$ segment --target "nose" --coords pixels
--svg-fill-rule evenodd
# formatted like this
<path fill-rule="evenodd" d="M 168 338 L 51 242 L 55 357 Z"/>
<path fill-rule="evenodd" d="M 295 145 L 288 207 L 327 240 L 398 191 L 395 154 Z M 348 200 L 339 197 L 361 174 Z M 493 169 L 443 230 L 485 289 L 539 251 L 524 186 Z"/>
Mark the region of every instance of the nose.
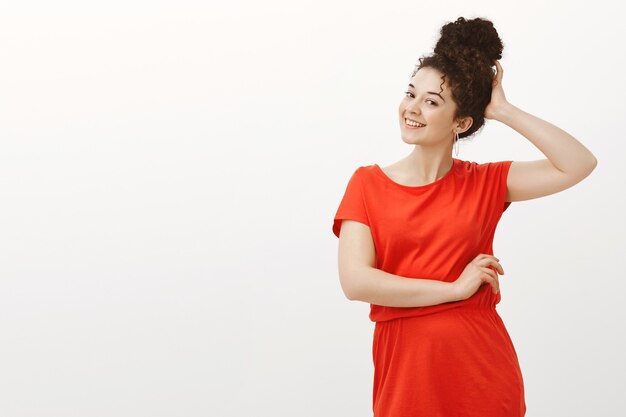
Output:
<path fill-rule="evenodd" d="M 406 112 L 409 113 L 421 114 L 421 110 L 419 104 L 418 105 L 417 100 L 412 100 L 407 104 L 406 108 Z"/>

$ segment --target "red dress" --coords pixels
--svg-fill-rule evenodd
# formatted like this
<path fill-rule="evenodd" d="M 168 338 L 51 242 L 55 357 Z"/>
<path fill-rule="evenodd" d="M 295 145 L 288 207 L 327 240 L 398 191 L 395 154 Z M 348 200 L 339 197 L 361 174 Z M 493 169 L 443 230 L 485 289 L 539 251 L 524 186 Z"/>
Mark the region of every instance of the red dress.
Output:
<path fill-rule="evenodd" d="M 370 304 L 370 320 L 375 322 L 372 351 L 374 364 L 373 403 L 374 417 L 523 417 L 526 410 L 523 378 L 514 346 L 496 307 L 500 300 L 500 293 L 494 294 L 491 285 L 483 284 L 475 294 L 465 300 L 420 307 L 393 307 Z M 334 219 L 332 230 L 338 238 L 342 219 L 356 220 L 370 227 L 376 250 L 376 267 L 386 272 L 408 278 L 431 279 L 452 282 L 458 278 L 468 263 L 480 253 L 493 254 L 492 243 L 498 220 L 511 203 L 505 201 L 507 175 L 512 161 L 479 163 L 453 158 L 453 168 L 437 181 L 421 186 L 408 186 L 397 183 L 387 176 L 377 164 L 358 167 L 350 179 Z"/>

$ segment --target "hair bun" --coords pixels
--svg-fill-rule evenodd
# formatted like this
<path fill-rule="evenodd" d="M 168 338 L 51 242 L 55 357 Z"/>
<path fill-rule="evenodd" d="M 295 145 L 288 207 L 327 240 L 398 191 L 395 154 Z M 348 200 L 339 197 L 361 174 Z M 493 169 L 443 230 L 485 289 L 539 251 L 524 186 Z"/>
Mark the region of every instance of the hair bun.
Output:
<path fill-rule="evenodd" d="M 456 21 L 448 23 L 442 26 L 440 33 L 441 35 L 434 49 L 434 53 L 452 62 L 457 62 L 461 60 L 475 62 L 478 60 L 486 63 L 490 66 L 495 65 L 495 61 L 502 58 L 503 44 L 493 24 L 490 20 L 479 18 L 468 20 L 460 16 Z"/>

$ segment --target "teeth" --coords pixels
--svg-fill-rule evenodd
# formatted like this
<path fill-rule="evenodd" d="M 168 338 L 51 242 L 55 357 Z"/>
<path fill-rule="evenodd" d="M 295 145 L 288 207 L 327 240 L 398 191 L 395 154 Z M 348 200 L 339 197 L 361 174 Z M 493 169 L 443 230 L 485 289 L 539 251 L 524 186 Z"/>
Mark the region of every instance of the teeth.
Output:
<path fill-rule="evenodd" d="M 408 119 L 405 119 L 405 122 L 409 125 L 411 126 L 422 127 L 426 125 L 422 124 L 421 124 Z"/>

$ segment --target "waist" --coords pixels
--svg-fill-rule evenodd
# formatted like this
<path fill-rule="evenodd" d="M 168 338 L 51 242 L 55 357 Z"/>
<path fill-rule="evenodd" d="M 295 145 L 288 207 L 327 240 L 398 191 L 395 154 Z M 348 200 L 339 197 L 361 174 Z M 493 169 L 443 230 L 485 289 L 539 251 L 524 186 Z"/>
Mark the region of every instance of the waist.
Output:
<path fill-rule="evenodd" d="M 496 325 L 500 323 L 501 319 L 496 309 L 483 306 L 472 306 L 462 305 L 444 309 L 440 309 L 426 313 L 408 315 L 375 322 L 375 329 L 384 329 L 395 328 L 398 326 L 405 328 L 436 329 L 437 332 L 442 331 L 447 334 L 454 333 L 454 329 L 465 328 L 473 328 L 478 323 L 488 322 Z"/>
<path fill-rule="evenodd" d="M 497 314 L 496 304 L 489 301 L 469 298 L 465 300 L 454 302 L 444 303 L 436 305 L 419 307 L 392 307 L 370 304 L 370 320 L 374 322 L 381 322 L 404 318 L 424 316 L 434 314 L 442 314 L 446 312 L 461 312 L 470 314 L 474 313 L 487 314 Z"/>

